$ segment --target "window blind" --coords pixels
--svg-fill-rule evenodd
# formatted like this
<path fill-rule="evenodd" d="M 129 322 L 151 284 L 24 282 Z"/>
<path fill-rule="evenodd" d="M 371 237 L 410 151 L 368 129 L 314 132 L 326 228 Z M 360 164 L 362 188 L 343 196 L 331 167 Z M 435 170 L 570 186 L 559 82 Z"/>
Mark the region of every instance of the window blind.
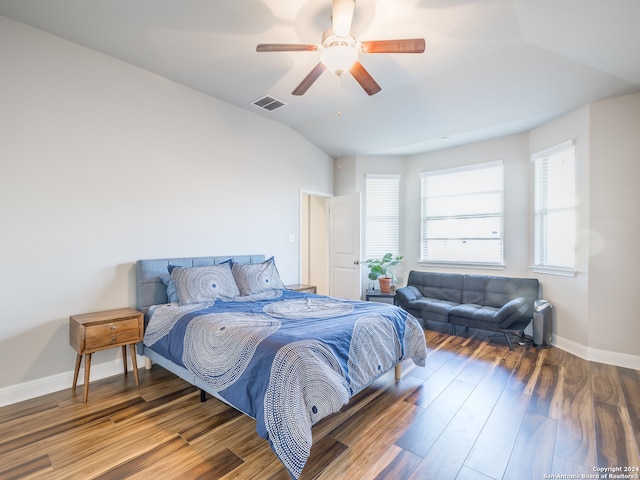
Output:
<path fill-rule="evenodd" d="M 575 265 L 576 214 L 575 165 L 575 150 L 572 140 L 533 155 L 535 173 L 534 204 L 534 221 L 535 225 L 534 234 L 534 261 L 536 267 L 552 267 L 573 269 Z"/>
<path fill-rule="evenodd" d="M 400 175 L 366 174 L 366 199 L 365 203 L 366 217 L 366 258 L 378 258 L 389 252 L 399 255 L 399 191 Z"/>
<path fill-rule="evenodd" d="M 474 165 L 466 167 L 425 172 L 421 173 L 421 262 L 470 263 L 503 265 L 503 162 L 499 161 Z"/>

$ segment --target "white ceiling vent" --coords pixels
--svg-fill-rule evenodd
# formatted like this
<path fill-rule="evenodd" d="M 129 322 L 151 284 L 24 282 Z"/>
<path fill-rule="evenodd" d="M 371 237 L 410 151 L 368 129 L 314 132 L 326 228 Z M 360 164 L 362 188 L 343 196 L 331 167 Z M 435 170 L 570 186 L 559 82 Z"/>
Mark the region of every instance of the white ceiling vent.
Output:
<path fill-rule="evenodd" d="M 264 110 L 273 111 L 277 109 L 286 105 L 285 103 L 270 96 L 265 96 L 252 102 L 252 106 L 253 105 Z"/>

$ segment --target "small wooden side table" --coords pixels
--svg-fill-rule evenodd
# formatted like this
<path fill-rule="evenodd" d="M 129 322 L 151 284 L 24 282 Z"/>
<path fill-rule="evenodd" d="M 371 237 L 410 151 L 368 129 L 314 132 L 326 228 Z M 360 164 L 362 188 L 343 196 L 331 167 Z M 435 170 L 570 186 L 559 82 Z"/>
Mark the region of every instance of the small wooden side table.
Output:
<path fill-rule="evenodd" d="M 286 288 L 292 290 L 300 292 L 315 293 L 313 294 L 317 293 L 316 290 L 316 286 L 314 285 L 297 284 L 293 284 L 291 285 L 287 285 Z"/>
<path fill-rule="evenodd" d="M 83 355 L 85 358 L 84 385 L 83 401 L 87 403 L 90 376 L 91 354 L 97 351 L 120 346 L 122 347 L 124 374 L 127 375 L 127 361 L 126 346 L 129 344 L 136 385 L 139 385 L 135 344 L 143 340 L 143 314 L 136 310 L 128 308 L 121 308 L 112 310 L 75 315 L 70 316 L 70 345 L 76 350 L 77 354 L 72 390 L 75 390 Z"/>

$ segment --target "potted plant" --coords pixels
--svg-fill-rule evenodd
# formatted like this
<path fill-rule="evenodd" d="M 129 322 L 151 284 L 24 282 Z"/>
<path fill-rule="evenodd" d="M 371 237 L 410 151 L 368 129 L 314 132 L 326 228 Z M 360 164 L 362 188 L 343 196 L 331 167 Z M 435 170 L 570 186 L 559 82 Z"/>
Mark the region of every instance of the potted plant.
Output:
<path fill-rule="evenodd" d="M 396 279 L 393 272 L 390 268 L 399 264 L 402 260 L 404 256 L 395 256 L 391 253 L 387 253 L 381 259 L 367 259 L 364 263 L 369 267 L 370 271 L 368 278 L 372 280 L 378 280 L 380 287 L 380 293 L 390 293 L 390 289 L 391 281 Z"/>

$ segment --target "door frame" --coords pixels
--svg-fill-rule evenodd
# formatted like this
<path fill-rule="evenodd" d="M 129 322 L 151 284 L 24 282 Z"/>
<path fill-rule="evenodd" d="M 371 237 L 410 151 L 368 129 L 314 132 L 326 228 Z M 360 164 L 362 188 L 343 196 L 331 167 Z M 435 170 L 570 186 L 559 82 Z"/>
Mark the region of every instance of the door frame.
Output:
<path fill-rule="evenodd" d="M 310 196 L 314 196 L 329 199 L 335 196 L 329 193 L 305 189 L 301 188 L 299 192 L 299 211 L 298 252 L 298 278 L 300 279 L 300 283 L 302 283 L 302 242 L 303 234 L 302 236 L 303 220 L 303 213 L 302 209 L 303 203 L 302 199 L 304 195 Z M 328 234 L 329 231 L 329 224 L 327 222 L 326 228 Z M 329 268 L 328 262 L 326 266 L 328 272 Z"/>

